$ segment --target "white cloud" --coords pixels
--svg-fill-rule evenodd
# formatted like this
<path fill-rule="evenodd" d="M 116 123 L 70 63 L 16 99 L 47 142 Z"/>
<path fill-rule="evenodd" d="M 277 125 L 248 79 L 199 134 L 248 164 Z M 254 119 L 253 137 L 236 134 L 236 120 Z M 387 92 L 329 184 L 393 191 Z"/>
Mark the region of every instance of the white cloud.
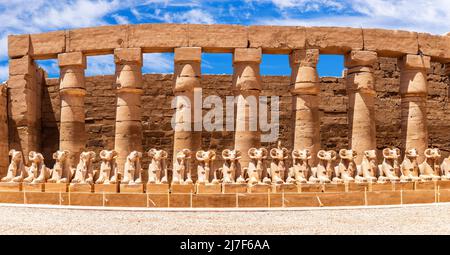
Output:
<path fill-rule="evenodd" d="M 152 54 L 144 54 L 143 57 L 143 72 L 148 73 L 172 73 L 173 71 L 173 54 L 172 54 L 150 53 Z"/>

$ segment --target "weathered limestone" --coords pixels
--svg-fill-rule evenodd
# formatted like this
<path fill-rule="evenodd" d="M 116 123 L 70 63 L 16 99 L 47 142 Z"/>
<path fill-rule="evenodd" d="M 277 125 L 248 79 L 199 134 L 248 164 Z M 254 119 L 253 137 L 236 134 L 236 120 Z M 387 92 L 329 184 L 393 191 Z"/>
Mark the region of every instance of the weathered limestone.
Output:
<path fill-rule="evenodd" d="M 123 173 L 123 169 L 127 156 L 133 151 L 142 151 L 142 134 L 141 111 L 141 95 L 143 94 L 142 83 L 142 53 L 140 48 L 129 48 L 127 49 L 122 48 L 114 50 L 114 56 L 116 67 L 117 100 L 116 111 L 115 138 L 115 149 L 118 153 L 117 162 L 119 172 Z"/>
<path fill-rule="evenodd" d="M 10 59 L 9 64 L 8 97 L 8 114 L 9 136 L 9 148 L 23 151 L 23 155 L 27 155 L 31 151 L 39 151 L 40 147 L 39 135 L 40 133 L 40 126 L 41 90 L 37 80 L 38 76 L 42 74 L 38 72 L 33 59 L 28 55 L 24 55 L 26 56 Z M 24 158 L 26 162 L 29 158 Z"/>
<path fill-rule="evenodd" d="M 8 154 L 9 148 L 8 135 L 8 131 L 7 100 L 7 88 L 5 83 L 0 85 L 0 176 L 5 176 L 7 171 L 8 163 Z"/>
<path fill-rule="evenodd" d="M 260 148 L 260 137 L 261 135 L 258 129 L 259 97 L 261 90 L 260 66 L 262 54 L 261 48 L 236 48 L 234 52 L 233 59 L 234 74 L 233 75 L 233 89 L 235 96 L 237 99 L 236 106 L 235 129 L 235 150 L 247 152 L 252 148 Z M 241 163 L 244 167 L 248 165 L 250 161 L 250 157 L 247 153 L 243 153 L 241 160 Z"/>
<path fill-rule="evenodd" d="M 200 85 L 201 71 L 200 67 L 201 63 L 201 55 L 202 49 L 198 47 L 184 47 L 175 49 L 174 60 L 175 70 L 174 86 L 173 90 L 176 102 L 175 119 L 176 126 L 174 131 L 173 156 L 173 163 L 177 162 L 177 154 L 186 148 L 194 153 L 201 149 L 201 133 L 202 125 L 201 121 L 196 122 L 194 115 L 197 109 L 200 111 L 198 114 L 201 114 L 201 108 L 202 110 L 201 102 L 195 102 L 195 98 L 194 96 L 197 90 L 201 89 Z M 193 169 L 197 168 L 193 157 L 188 159 L 188 163 L 192 163 Z"/>
<path fill-rule="evenodd" d="M 320 85 L 319 78 L 316 67 L 319 59 L 319 50 L 315 49 L 307 50 L 295 50 L 290 54 L 291 78 L 291 84 L 292 88 L 291 93 L 293 96 L 293 102 L 294 140 L 294 150 L 301 150 L 308 149 L 312 157 L 310 163 L 317 164 L 317 155 L 320 145 L 320 131 L 319 108 L 319 99 L 318 95 L 320 91 Z"/>
<path fill-rule="evenodd" d="M 418 40 L 418 34 L 415 32 L 396 30 L 374 29 L 363 29 L 364 41 L 364 50 L 369 51 L 373 51 L 379 54 L 377 56 L 386 57 L 400 57 L 406 54 L 417 54 L 419 49 Z"/>
<path fill-rule="evenodd" d="M 402 121 L 402 134 L 403 144 L 406 151 L 414 148 L 417 149 L 419 155 L 417 159 L 420 164 L 424 159 L 424 152 L 428 147 L 427 113 L 426 104 L 428 90 L 427 79 L 427 71 L 430 67 L 430 57 L 417 55 L 407 55 L 402 59 L 401 66 L 400 86 Z"/>
<path fill-rule="evenodd" d="M 68 150 L 71 154 L 69 158 L 71 167 L 77 165 L 81 152 L 84 150 L 86 142 L 85 125 L 85 118 L 84 99 L 86 94 L 84 69 L 86 68 L 86 57 L 80 52 L 75 52 L 71 53 L 65 53 L 57 55 L 61 73 L 60 78 L 60 87 L 61 109 L 60 132 L 60 150 Z"/>
<path fill-rule="evenodd" d="M 347 91 L 349 98 L 349 107 L 348 111 L 349 129 L 350 131 L 349 136 L 350 146 L 357 154 L 355 161 L 359 165 L 362 161 L 364 151 L 371 150 L 376 148 L 375 101 L 376 95 L 373 65 L 377 60 L 377 53 L 370 51 L 353 51 L 346 55 L 345 64 L 348 69 L 346 78 L 347 82 Z"/>

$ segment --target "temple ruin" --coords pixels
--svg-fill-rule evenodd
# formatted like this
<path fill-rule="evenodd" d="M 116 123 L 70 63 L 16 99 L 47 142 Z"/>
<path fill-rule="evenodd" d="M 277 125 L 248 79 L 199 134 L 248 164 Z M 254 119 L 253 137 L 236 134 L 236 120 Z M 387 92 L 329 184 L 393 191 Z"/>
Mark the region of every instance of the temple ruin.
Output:
<path fill-rule="evenodd" d="M 114 206 L 171 207 L 265 207 L 394 204 L 450 201 L 450 163 L 450 116 L 449 112 L 450 36 L 393 30 L 332 27 L 311 27 L 169 24 L 141 24 L 86 28 L 35 34 L 8 36 L 9 79 L 0 89 L 0 202 Z M 195 94 L 199 89 L 204 96 L 237 97 L 233 119 L 235 130 L 206 131 L 193 128 L 203 125 L 196 119 L 187 120 L 178 116 L 187 111 L 195 115 L 195 105 L 202 104 Z M 280 100 L 279 140 L 270 142 L 261 142 L 262 129 L 251 129 L 255 109 L 249 107 L 248 96 L 278 96 Z M 233 75 L 201 75 L 202 53 L 227 53 L 232 55 Z M 142 74 L 143 54 L 173 52 L 174 74 Z M 260 69 L 263 54 L 289 55 L 290 76 L 261 76 Z M 317 69 L 321 54 L 343 55 L 345 70 L 341 78 L 319 77 Z M 89 56 L 114 55 L 115 75 L 85 77 Z M 57 59 L 60 70 L 60 78 L 49 78 L 35 60 Z M 178 125 L 193 127 L 190 131 L 172 129 L 171 119 Z M 188 108 L 182 100 L 192 102 Z"/>

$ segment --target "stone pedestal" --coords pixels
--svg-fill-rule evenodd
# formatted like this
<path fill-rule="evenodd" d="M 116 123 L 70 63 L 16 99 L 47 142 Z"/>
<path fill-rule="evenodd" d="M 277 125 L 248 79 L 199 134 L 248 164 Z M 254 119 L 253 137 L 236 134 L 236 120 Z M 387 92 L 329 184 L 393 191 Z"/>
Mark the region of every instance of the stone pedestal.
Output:
<path fill-rule="evenodd" d="M 450 189 L 450 180 L 440 180 L 436 182 L 436 185 L 439 186 L 439 189 Z"/>
<path fill-rule="evenodd" d="M 60 88 L 59 93 L 61 100 L 60 140 L 59 150 L 68 150 L 70 153 L 70 163 L 72 167 L 76 166 L 79 160 L 80 153 L 84 150 L 86 141 L 85 124 L 85 116 L 84 99 L 86 94 L 84 69 L 86 68 L 86 59 L 82 52 L 73 52 L 71 53 L 63 53 L 58 55 L 58 60 L 60 68 Z"/>
<path fill-rule="evenodd" d="M 69 184 L 67 183 L 45 183 L 44 191 L 47 192 L 67 192 L 68 190 Z"/>
<path fill-rule="evenodd" d="M 330 183 L 328 184 L 324 184 L 323 187 L 323 192 L 345 192 L 346 190 L 346 188 L 345 184 L 342 184 Z"/>
<path fill-rule="evenodd" d="M 393 183 L 387 182 L 385 183 L 373 183 L 369 184 L 369 191 L 390 191 L 394 190 L 393 185 Z"/>
<path fill-rule="evenodd" d="M 243 183 L 244 184 L 232 183 L 226 183 L 222 184 L 222 192 L 226 194 L 244 193 L 247 193 L 247 184 Z"/>
<path fill-rule="evenodd" d="M 119 188 L 117 184 L 94 184 L 94 193 L 119 193 Z"/>
<path fill-rule="evenodd" d="M 92 193 L 93 191 L 93 185 L 89 184 L 83 184 L 75 183 L 71 183 L 69 186 L 69 192 L 73 192 L 88 193 Z"/>
<path fill-rule="evenodd" d="M 22 183 L 8 182 L 0 182 L 0 191 L 22 191 Z"/>
<path fill-rule="evenodd" d="M 142 52 L 140 48 L 118 48 L 114 50 L 114 56 L 116 67 L 117 100 L 116 109 L 115 138 L 115 151 L 119 152 L 116 161 L 120 173 L 123 173 L 124 165 L 126 161 L 126 157 L 134 150 L 142 152 L 142 134 L 141 111 L 141 96 L 143 92 L 142 87 Z"/>
<path fill-rule="evenodd" d="M 425 158 L 424 153 L 428 146 L 427 112 L 427 97 L 428 93 L 427 74 L 427 70 L 431 68 L 430 57 L 417 55 L 406 55 L 400 63 L 401 74 L 400 78 L 401 110 L 402 128 L 402 134 L 403 144 L 406 151 L 415 148 L 418 152 L 418 156 L 417 160 L 420 164 Z"/>
<path fill-rule="evenodd" d="M 358 183 L 354 182 L 352 183 L 348 183 L 344 185 L 346 185 L 345 190 L 346 188 L 346 192 L 361 191 L 369 191 L 369 183 Z"/>
<path fill-rule="evenodd" d="M 234 95 L 237 97 L 235 123 L 235 135 L 234 139 L 235 143 L 235 149 L 241 151 L 242 155 L 240 160 L 241 166 L 247 166 L 250 161 L 248 154 L 248 150 L 254 147 L 259 149 L 261 142 L 261 135 L 258 127 L 259 99 L 261 88 L 260 65 L 262 53 L 261 48 L 237 48 L 234 50 L 233 61 L 233 66 L 234 70 L 233 79 L 233 87 Z"/>
<path fill-rule="evenodd" d="M 196 189 L 195 189 L 197 194 L 220 194 L 222 193 L 221 184 L 196 184 Z"/>
<path fill-rule="evenodd" d="M 201 91 L 201 86 L 200 82 L 201 76 L 201 59 L 202 49 L 199 47 L 182 47 L 174 49 L 174 71 L 175 73 L 173 91 L 175 96 L 175 110 L 174 119 L 176 126 L 174 129 L 173 158 L 172 162 L 176 162 L 176 154 L 184 149 L 189 149 L 195 155 L 196 151 L 201 150 L 201 145 L 202 123 L 200 117 L 202 114 L 202 100 L 200 92 L 196 98 L 196 93 Z M 192 156 L 190 160 L 191 169 L 196 169 L 197 163 Z M 197 171 L 192 171 L 192 177 L 195 179 L 197 175 Z"/>
<path fill-rule="evenodd" d="M 146 193 L 159 194 L 165 194 L 169 193 L 169 184 L 146 184 Z"/>
<path fill-rule="evenodd" d="M 44 192 L 44 184 L 42 183 L 35 183 L 37 184 L 29 183 L 23 183 L 22 191 L 23 190 L 25 192 Z"/>
<path fill-rule="evenodd" d="M 309 49 L 307 50 L 295 50 L 290 54 L 291 78 L 291 91 L 293 103 L 293 114 L 292 118 L 294 129 L 294 149 L 310 149 L 312 158 L 309 162 L 313 165 L 317 163 L 317 153 L 320 147 L 320 130 L 319 107 L 319 102 L 320 82 L 316 67 L 319 59 L 319 50 L 315 49 Z"/>
<path fill-rule="evenodd" d="M 299 184 L 299 188 L 300 192 L 324 192 L 325 188 L 325 184 Z"/>
<path fill-rule="evenodd" d="M 173 193 L 193 193 L 195 192 L 195 188 L 194 184 L 172 184 L 170 188 L 172 194 Z"/>
<path fill-rule="evenodd" d="M 144 184 L 120 184 L 120 193 L 144 193 Z"/>
<path fill-rule="evenodd" d="M 248 186 L 248 193 L 267 193 L 271 191 L 271 185 L 267 184 L 255 184 L 257 185 Z"/>
<path fill-rule="evenodd" d="M 373 65 L 377 60 L 377 53 L 370 51 L 353 51 L 345 56 L 345 65 L 348 69 L 346 78 L 347 84 L 347 92 L 349 96 L 348 118 L 349 122 L 350 137 L 350 148 L 358 153 L 355 159 L 356 164 L 360 164 L 364 155 L 364 151 L 376 149 L 375 109 L 375 101 L 376 95 Z"/>
<path fill-rule="evenodd" d="M 298 193 L 299 191 L 299 187 L 295 184 L 289 184 L 285 183 L 287 184 L 272 184 L 272 192 L 275 193 Z"/>

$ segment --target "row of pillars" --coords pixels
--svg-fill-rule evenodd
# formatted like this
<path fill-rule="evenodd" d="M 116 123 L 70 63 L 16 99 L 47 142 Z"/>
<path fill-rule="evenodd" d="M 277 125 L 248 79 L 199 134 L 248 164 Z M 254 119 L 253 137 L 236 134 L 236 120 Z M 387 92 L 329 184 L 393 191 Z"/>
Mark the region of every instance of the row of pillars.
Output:
<path fill-rule="evenodd" d="M 134 150 L 142 151 L 141 98 L 142 92 L 142 52 L 140 48 L 124 48 L 114 50 L 117 82 L 117 96 L 115 138 L 115 150 L 119 152 L 117 162 L 120 167 L 124 165 L 127 155 Z M 294 149 L 311 149 L 314 164 L 317 160 L 316 155 L 320 147 L 320 129 L 319 106 L 320 81 L 317 71 L 317 65 L 319 58 L 319 50 L 315 49 L 293 50 L 290 56 L 290 65 L 292 70 L 291 81 L 293 100 Z M 348 69 L 347 74 L 347 87 L 349 102 L 350 147 L 358 153 L 357 163 L 361 162 L 363 151 L 376 149 L 376 138 L 374 106 L 376 94 L 373 64 L 377 61 L 377 53 L 369 51 L 353 51 L 345 56 L 345 65 Z M 85 117 L 84 100 L 86 93 L 84 71 L 86 67 L 86 57 L 80 52 L 59 54 L 58 58 L 61 74 L 60 92 L 61 108 L 60 149 L 73 152 L 72 161 L 76 162 L 86 143 L 84 124 Z M 401 61 L 401 80 L 400 85 L 402 120 L 402 131 L 406 149 L 415 148 L 422 152 L 427 148 L 426 100 L 427 94 L 427 85 L 426 72 L 430 65 L 430 57 L 406 54 Z M 262 52 L 260 48 L 236 48 L 233 55 L 233 64 L 234 70 L 232 90 L 238 101 L 236 111 L 235 126 L 242 126 L 235 133 L 235 149 L 245 152 L 254 147 L 260 147 L 260 131 L 250 131 L 249 125 L 251 116 L 249 105 L 245 103 L 246 97 L 251 95 L 258 97 L 261 91 L 260 67 Z M 183 96 L 190 99 L 193 106 L 202 102 L 195 102 L 195 90 L 200 88 L 201 68 L 201 48 L 195 47 L 175 48 L 174 54 L 175 74 L 173 91 L 175 96 Z M 174 158 L 178 151 L 187 148 L 195 152 L 201 148 L 201 131 L 178 131 L 174 132 Z M 187 108 L 181 103 L 177 105 L 175 114 L 181 111 L 192 111 L 190 116 L 194 116 L 195 107 Z M 249 160 L 246 153 L 242 153 L 241 163 L 246 166 Z M 195 119 L 188 124 L 193 128 L 200 124 Z M 180 119 L 175 121 L 190 121 Z"/>

